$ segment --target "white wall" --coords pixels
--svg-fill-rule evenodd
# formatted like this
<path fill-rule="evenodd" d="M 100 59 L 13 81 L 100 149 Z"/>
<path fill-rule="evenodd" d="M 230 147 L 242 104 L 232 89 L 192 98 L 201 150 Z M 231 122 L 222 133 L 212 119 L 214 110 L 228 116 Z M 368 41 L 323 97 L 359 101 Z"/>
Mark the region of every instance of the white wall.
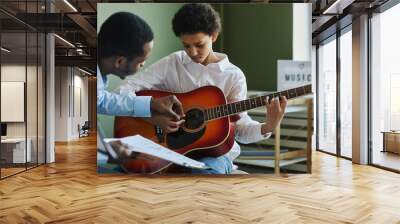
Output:
<path fill-rule="evenodd" d="M 69 84 L 68 67 L 56 67 L 55 70 L 55 141 L 68 141 L 68 132 L 69 124 L 68 126 L 69 108 L 69 102 L 68 104 L 69 96 Z"/>
<path fill-rule="evenodd" d="M 23 82 L 27 83 L 25 78 L 27 70 L 28 76 L 27 99 L 27 110 L 28 132 L 28 137 L 30 137 L 29 134 L 34 132 L 36 138 L 36 124 L 37 118 L 36 109 L 37 105 L 36 90 L 36 66 L 28 66 L 17 64 L 5 64 L 1 66 L 1 81 L 14 81 Z M 25 122 L 7 122 L 7 137 L 25 137 Z M 10 108 L 1 108 L 1 110 L 7 110 Z M 43 105 L 39 105 L 40 108 Z M 31 127 L 33 131 L 30 131 Z"/>
<path fill-rule="evenodd" d="M 293 44 L 293 48 L 292 52 L 293 56 L 293 60 L 304 61 L 311 61 L 311 51 L 312 37 L 311 26 L 312 22 L 311 17 L 312 13 L 311 12 L 311 3 L 301 3 L 299 4 L 293 4 L 293 39 L 292 37 Z"/>
<path fill-rule="evenodd" d="M 1 80 L 4 81 L 18 81 L 25 82 L 25 75 L 26 73 L 25 68 L 26 70 L 25 65 L 13 64 L 6 64 L 1 66 Z M 25 123 L 23 122 L 9 122 L 11 123 L 7 123 L 7 136 L 10 137 L 25 137 Z M 1 108 L 1 110 L 7 110 L 7 108 Z"/>
<path fill-rule="evenodd" d="M 316 63 L 316 49 L 312 45 L 312 34 L 311 30 L 312 26 L 312 21 L 311 17 L 312 13 L 312 7 L 311 3 L 302 3 L 298 4 L 293 4 L 293 21 L 292 56 L 292 60 L 301 61 L 311 61 L 311 66 L 312 82 L 313 92 L 316 93 Z M 316 126 L 316 119 L 314 119 L 314 132 L 312 138 L 312 149 L 316 149 L 316 138 L 315 134 Z M 314 104 L 314 118 L 315 116 L 315 105 L 315 101 Z M 314 100 L 316 99 L 314 93 Z"/>
<path fill-rule="evenodd" d="M 25 134 L 29 140 L 30 139 L 32 155 L 32 161 L 36 163 L 37 154 L 38 152 L 39 163 L 44 163 L 44 144 L 45 146 L 44 137 L 45 132 L 44 129 L 44 124 L 45 124 L 43 111 L 44 109 L 44 98 L 43 79 L 42 68 L 30 65 L 26 67 L 25 64 L 11 63 L 13 64 L 3 64 L 1 67 L 1 81 L 13 81 L 24 82 L 26 85 L 26 104 L 22 108 L 22 114 L 26 109 L 27 120 L 23 122 L 7 122 L 7 137 L 12 138 L 25 138 Z M 9 108 L 1 108 L 2 111 L 7 110 L 12 110 Z M 13 111 L 6 111 L 9 113 Z M 2 96 L 3 98 L 8 96 Z M 25 80 L 27 76 L 27 81 Z"/>
<path fill-rule="evenodd" d="M 79 138 L 78 137 L 78 124 L 83 125 L 88 119 L 88 78 L 84 76 L 84 73 L 80 72 L 78 69 L 70 67 L 56 67 L 56 76 L 55 107 L 55 124 L 56 126 L 55 141 L 67 141 Z"/>
<path fill-rule="evenodd" d="M 78 124 L 83 125 L 85 121 L 88 121 L 88 77 L 86 76 L 81 76 L 84 74 L 79 71 L 80 70 L 75 69 L 74 81 L 73 86 L 74 84 L 74 97 L 73 95 L 74 103 L 74 113 L 72 113 L 73 117 L 72 122 L 72 130 L 71 135 L 75 137 L 78 137 L 78 130 L 77 128 Z M 78 75 L 75 73 L 78 72 Z"/>

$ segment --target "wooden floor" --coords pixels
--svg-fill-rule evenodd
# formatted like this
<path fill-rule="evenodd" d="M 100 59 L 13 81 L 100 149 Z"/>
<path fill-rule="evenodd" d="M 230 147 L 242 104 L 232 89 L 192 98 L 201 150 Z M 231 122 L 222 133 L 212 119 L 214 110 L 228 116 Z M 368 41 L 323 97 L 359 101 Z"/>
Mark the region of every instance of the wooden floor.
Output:
<path fill-rule="evenodd" d="M 271 175 L 222 177 L 144 177 L 97 175 L 96 170 L 96 140 L 92 137 L 78 142 L 57 145 L 56 163 L 39 167 L 21 174 L 0 181 L 0 223 L 175 223 L 338 223 L 400 223 L 400 175 L 368 166 L 352 165 L 350 161 L 336 158 L 322 153 L 313 153 L 313 174 L 295 174 L 288 177 L 276 177 Z"/>
<path fill-rule="evenodd" d="M 24 168 L 0 168 L 1 170 L 1 176 L 2 178 L 5 177 L 21 172 L 26 170 L 25 166 Z"/>
<path fill-rule="evenodd" d="M 38 165 L 36 164 L 27 164 L 27 167 L 24 166 L 26 165 L 19 165 L 18 167 L 14 167 L 0 168 L 1 176 L 1 178 L 3 178 L 19 173 L 27 170 L 28 169 L 32 169 L 36 167 Z"/>

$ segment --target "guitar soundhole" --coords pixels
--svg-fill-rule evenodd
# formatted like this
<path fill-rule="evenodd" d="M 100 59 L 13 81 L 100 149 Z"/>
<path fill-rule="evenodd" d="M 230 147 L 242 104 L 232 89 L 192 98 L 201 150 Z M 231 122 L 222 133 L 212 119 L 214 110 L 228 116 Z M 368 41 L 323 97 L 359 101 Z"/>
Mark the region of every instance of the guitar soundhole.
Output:
<path fill-rule="evenodd" d="M 201 127 L 204 123 L 204 114 L 202 110 L 198 109 L 191 109 L 185 113 L 186 115 L 185 121 L 184 126 L 185 124 L 186 129 L 191 130 L 197 129 Z"/>

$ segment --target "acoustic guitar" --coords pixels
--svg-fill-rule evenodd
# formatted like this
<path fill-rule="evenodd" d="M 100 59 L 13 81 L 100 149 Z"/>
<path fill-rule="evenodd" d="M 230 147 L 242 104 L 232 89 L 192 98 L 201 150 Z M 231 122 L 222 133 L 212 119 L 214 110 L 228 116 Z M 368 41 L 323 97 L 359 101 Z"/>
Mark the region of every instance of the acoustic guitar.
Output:
<path fill-rule="evenodd" d="M 137 96 L 150 96 L 157 98 L 173 94 L 181 101 L 186 116 L 184 124 L 180 127 L 178 131 L 171 133 L 167 133 L 157 126 L 155 126 L 140 118 L 128 117 L 115 117 L 114 136 L 120 138 L 138 134 L 168 148 L 191 158 L 208 157 L 217 157 L 226 154 L 232 147 L 234 143 L 234 129 L 231 123 L 236 121 L 239 113 L 265 105 L 265 101 L 267 97 L 272 98 L 284 96 L 289 99 L 311 93 L 311 85 L 307 85 L 296 88 L 256 97 L 232 103 L 227 103 L 224 93 L 217 86 L 205 86 L 186 93 L 174 93 L 162 91 L 148 90 L 138 92 Z M 125 162 L 121 165 L 126 171 L 136 173 L 149 173 L 166 172 L 172 163 L 159 158 L 146 155 L 140 155 L 133 159 Z"/>

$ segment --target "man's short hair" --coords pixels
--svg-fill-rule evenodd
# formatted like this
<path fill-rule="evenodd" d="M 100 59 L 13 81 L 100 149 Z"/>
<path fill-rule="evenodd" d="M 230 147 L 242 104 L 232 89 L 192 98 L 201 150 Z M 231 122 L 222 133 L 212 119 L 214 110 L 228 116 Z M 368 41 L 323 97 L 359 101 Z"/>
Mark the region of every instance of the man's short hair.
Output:
<path fill-rule="evenodd" d="M 98 58 L 100 59 L 115 56 L 123 56 L 128 58 L 129 60 L 144 54 L 143 46 L 154 39 L 154 35 L 149 25 L 141 18 L 129 12 L 119 12 L 112 15 L 102 24 L 98 37 Z"/>
<path fill-rule="evenodd" d="M 180 8 L 178 12 L 174 16 L 172 23 L 174 33 L 178 37 L 183 34 L 192 34 L 200 32 L 210 35 L 215 32 L 219 32 L 221 28 L 221 23 L 219 15 L 213 8 L 210 4 L 202 3 L 193 3 L 189 4 L 186 4 Z"/>

